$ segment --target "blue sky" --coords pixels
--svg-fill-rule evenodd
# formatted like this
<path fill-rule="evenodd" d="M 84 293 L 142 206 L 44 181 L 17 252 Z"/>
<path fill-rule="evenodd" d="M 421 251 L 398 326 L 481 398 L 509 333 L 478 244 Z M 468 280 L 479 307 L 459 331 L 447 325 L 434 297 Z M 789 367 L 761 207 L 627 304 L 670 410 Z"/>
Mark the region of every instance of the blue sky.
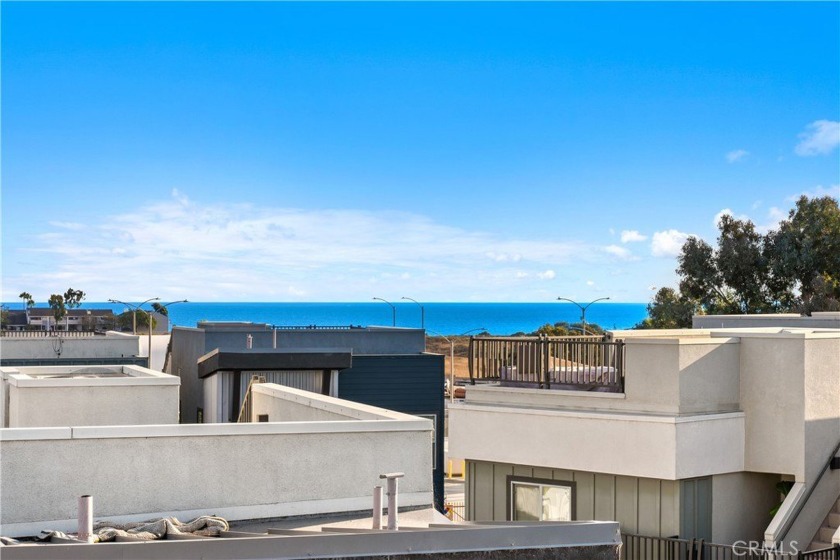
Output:
<path fill-rule="evenodd" d="M 193 301 L 353 301 L 408 296 L 423 301 L 548 301 L 560 296 L 581 300 L 609 296 L 615 301 L 648 302 L 652 286 L 675 285 L 676 253 L 688 234 L 715 241 L 715 217 L 724 211 L 751 218 L 760 228 L 773 228 L 800 193 L 840 195 L 840 5 L 836 3 L 230 3 L 2 3 L 2 300 L 11 302 L 25 289 L 40 302 L 68 287 L 86 290 L 90 301 L 188 298 Z"/>

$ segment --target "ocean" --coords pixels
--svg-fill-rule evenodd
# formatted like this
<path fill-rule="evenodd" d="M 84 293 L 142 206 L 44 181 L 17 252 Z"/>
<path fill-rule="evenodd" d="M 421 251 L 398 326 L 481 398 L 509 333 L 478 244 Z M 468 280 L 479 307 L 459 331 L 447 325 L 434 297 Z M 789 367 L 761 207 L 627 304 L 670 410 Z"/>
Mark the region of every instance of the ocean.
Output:
<path fill-rule="evenodd" d="M 332 325 L 391 326 L 395 318 L 391 307 L 383 301 L 355 303 L 205 303 L 201 302 L 176 304 L 169 307 L 170 322 L 175 325 L 193 327 L 201 320 L 262 322 L 280 326 Z M 562 302 L 550 303 L 423 303 L 426 329 L 432 334 L 457 335 L 476 329 L 485 330 L 495 335 L 508 335 L 520 332 L 532 332 L 544 324 L 562 321 L 580 322 L 580 309 L 573 304 Z M 646 317 L 646 304 L 599 302 L 586 309 L 586 323 L 595 323 L 607 329 L 622 329 L 631 327 Z M 421 309 L 415 302 L 391 301 L 396 311 L 396 326 L 417 328 L 421 326 Z M 81 308 L 109 308 L 120 314 L 126 308 L 120 304 L 84 302 Z M 8 304 L 11 309 L 20 309 L 20 302 Z"/>

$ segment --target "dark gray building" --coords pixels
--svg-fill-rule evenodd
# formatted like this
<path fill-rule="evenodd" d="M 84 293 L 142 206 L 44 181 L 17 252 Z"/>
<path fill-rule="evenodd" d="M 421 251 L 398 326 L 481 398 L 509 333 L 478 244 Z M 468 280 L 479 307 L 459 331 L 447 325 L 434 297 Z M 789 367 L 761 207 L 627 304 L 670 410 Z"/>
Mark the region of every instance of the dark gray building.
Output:
<path fill-rule="evenodd" d="M 387 327 L 273 327 L 263 323 L 202 321 L 194 328 L 174 327 L 164 370 L 181 378 L 181 423 L 189 423 L 231 420 L 241 404 L 251 375 L 261 374 L 269 381 L 431 419 L 435 425 L 435 439 L 431 450 L 433 454 L 435 503 L 439 510 L 443 507 L 444 359 L 442 355 L 425 353 L 425 330 Z"/>

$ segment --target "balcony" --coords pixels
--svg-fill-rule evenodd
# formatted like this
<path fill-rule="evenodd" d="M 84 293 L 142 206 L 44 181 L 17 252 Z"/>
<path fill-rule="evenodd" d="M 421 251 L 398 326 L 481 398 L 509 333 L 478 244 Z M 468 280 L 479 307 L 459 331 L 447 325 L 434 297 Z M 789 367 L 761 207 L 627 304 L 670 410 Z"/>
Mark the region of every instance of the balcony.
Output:
<path fill-rule="evenodd" d="M 589 391 L 622 393 L 624 389 L 624 341 L 597 336 L 553 337 L 540 336 L 536 337 L 475 337 L 470 339 L 469 356 L 469 372 L 472 385 L 477 380 L 494 380 L 507 387 L 524 387 L 544 389 Z"/>

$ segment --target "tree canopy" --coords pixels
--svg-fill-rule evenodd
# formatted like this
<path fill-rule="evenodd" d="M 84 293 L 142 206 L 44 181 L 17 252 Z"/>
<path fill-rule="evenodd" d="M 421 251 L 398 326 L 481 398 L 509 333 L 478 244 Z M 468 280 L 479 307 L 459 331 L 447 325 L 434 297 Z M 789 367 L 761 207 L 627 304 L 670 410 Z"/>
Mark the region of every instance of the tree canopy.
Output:
<path fill-rule="evenodd" d="M 696 237 L 690 237 L 685 243 L 678 258 L 679 291 L 669 288 L 661 288 L 648 306 L 649 317 L 636 327 L 641 328 L 667 328 L 690 327 L 692 314 L 749 314 L 793 311 L 808 314 L 814 311 L 840 310 L 840 208 L 836 199 L 828 197 L 810 199 L 802 195 L 777 229 L 761 235 L 752 222 L 727 215 L 722 216 L 718 225 L 717 248 Z"/>

